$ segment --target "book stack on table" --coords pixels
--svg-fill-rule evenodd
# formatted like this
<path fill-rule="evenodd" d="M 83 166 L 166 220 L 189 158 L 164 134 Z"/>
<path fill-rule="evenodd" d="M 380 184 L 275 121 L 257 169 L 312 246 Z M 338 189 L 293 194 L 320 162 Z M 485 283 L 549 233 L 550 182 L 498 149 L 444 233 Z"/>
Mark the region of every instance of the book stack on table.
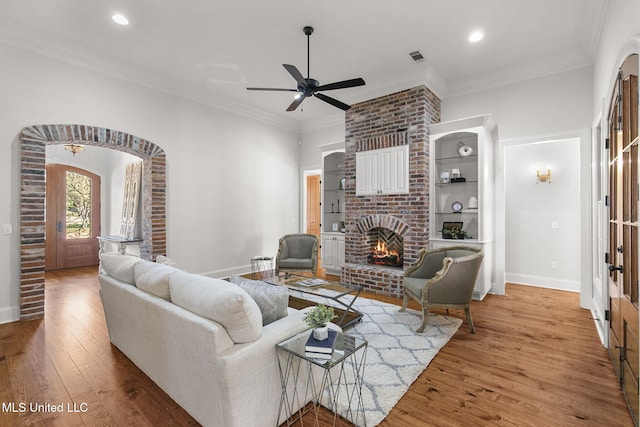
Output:
<path fill-rule="evenodd" d="M 314 338 L 312 332 L 310 335 L 306 343 L 305 348 L 305 356 L 308 357 L 318 359 L 331 359 L 332 355 L 335 345 L 337 334 L 336 330 L 328 330 L 329 335 L 327 339 L 321 341 Z"/>

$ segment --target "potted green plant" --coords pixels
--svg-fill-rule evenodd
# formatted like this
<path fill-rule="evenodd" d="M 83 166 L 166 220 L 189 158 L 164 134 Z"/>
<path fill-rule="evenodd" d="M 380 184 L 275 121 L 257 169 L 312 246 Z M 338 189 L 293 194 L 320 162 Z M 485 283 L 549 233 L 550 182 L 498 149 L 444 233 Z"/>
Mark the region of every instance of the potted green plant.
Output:
<path fill-rule="evenodd" d="M 328 330 L 327 323 L 337 317 L 333 307 L 322 304 L 319 304 L 312 308 L 303 315 L 303 320 L 309 327 L 313 329 L 313 335 L 315 339 L 320 340 L 328 339 Z"/>

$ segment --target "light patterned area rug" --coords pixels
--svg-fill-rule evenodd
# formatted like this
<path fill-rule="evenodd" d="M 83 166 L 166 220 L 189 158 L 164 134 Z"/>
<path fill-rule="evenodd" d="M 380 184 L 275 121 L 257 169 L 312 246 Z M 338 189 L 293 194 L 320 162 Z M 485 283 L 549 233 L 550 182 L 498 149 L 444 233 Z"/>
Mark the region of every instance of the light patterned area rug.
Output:
<path fill-rule="evenodd" d="M 355 309 L 363 313 L 362 321 L 344 332 L 368 341 L 368 346 L 363 380 L 362 395 L 365 413 L 366 426 L 376 426 L 383 420 L 439 351 L 451 338 L 462 323 L 461 319 L 434 314 L 430 314 L 428 324 L 423 333 L 419 334 L 414 331 L 421 324 L 421 313 L 414 310 L 399 312 L 399 306 L 359 297 L 354 305 Z M 346 412 L 346 393 L 339 393 L 345 399 L 338 404 L 338 413 L 360 426 L 365 424 L 361 419 L 352 419 Z"/>

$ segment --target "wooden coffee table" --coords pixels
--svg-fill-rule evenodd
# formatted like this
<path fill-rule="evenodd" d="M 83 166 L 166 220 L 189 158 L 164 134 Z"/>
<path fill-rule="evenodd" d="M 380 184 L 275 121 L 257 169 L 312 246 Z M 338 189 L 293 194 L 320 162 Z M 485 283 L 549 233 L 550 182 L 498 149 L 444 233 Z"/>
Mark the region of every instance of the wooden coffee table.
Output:
<path fill-rule="evenodd" d="M 348 285 L 341 283 L 324 279 L 317 279 L 292 273 L 281 273 L 279 276 L 262 279 L 265 282 L 273 285 L 284 286 L 292 290 L 298 291 L 303 294 L 300 298 L 290 296 L 290 306 L 298 309 L 317 304 L 304 298 L 304 294 L 318 296 L 334 301 L 337 305 L 331 304 L 339 318 L 335 323 L 344 329 L 351 326 L 362 319 L 363 314 L 353 308 L 354 303 L 362 291 L 363 287 L 358 285 Z"/>

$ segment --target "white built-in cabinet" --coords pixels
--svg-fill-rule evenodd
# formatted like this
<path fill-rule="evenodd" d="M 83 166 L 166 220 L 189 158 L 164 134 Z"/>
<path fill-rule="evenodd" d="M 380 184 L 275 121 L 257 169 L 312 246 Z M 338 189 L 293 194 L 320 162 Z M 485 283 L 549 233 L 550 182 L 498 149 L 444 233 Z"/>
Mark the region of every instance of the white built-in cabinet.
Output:
<path fill-rule="evenodd" d="M 321 258 L 323 267 L 327 272 L 339 275 L 341 272 L 341 268 L 345 261 L 345 237 L 343 233 L 322 233 L 322 254 Z"/>
<path fill-rule="evenodd" d="M 320 251 L 321 265 L 328 273 L 340 275 L 342 265 L 345 259 L 345 248 L 344 227 L 345 213 L 344 209 L 345 195 L 345 154 L 342 150 L 323 155 L 322 176 L 322 213 Z"/>
<path fill-rule="evenodd" d="M 394 194 L 409 193 L 409 145 L 403 145 L 401 146 L 365 151 L 356 153 L 356 196 Z"/>
<path fill-rule="evenodd" d="M 484 250 L 484 260 L 474 288 L 473 298 L 482 300 L 491 288 L 493 280 L 494 234 L 494 159 L 497 142 L 497 128 L 490 116 L 484 115 L 475 117 L 430 125 L 430 200 L 429 207 L 430 229 L 429 244 L 431 248 L 437 248 L 460 245 L 478 247 Z M 459 233 L 446 231 L 458 228 L 462 231 Z"/>

